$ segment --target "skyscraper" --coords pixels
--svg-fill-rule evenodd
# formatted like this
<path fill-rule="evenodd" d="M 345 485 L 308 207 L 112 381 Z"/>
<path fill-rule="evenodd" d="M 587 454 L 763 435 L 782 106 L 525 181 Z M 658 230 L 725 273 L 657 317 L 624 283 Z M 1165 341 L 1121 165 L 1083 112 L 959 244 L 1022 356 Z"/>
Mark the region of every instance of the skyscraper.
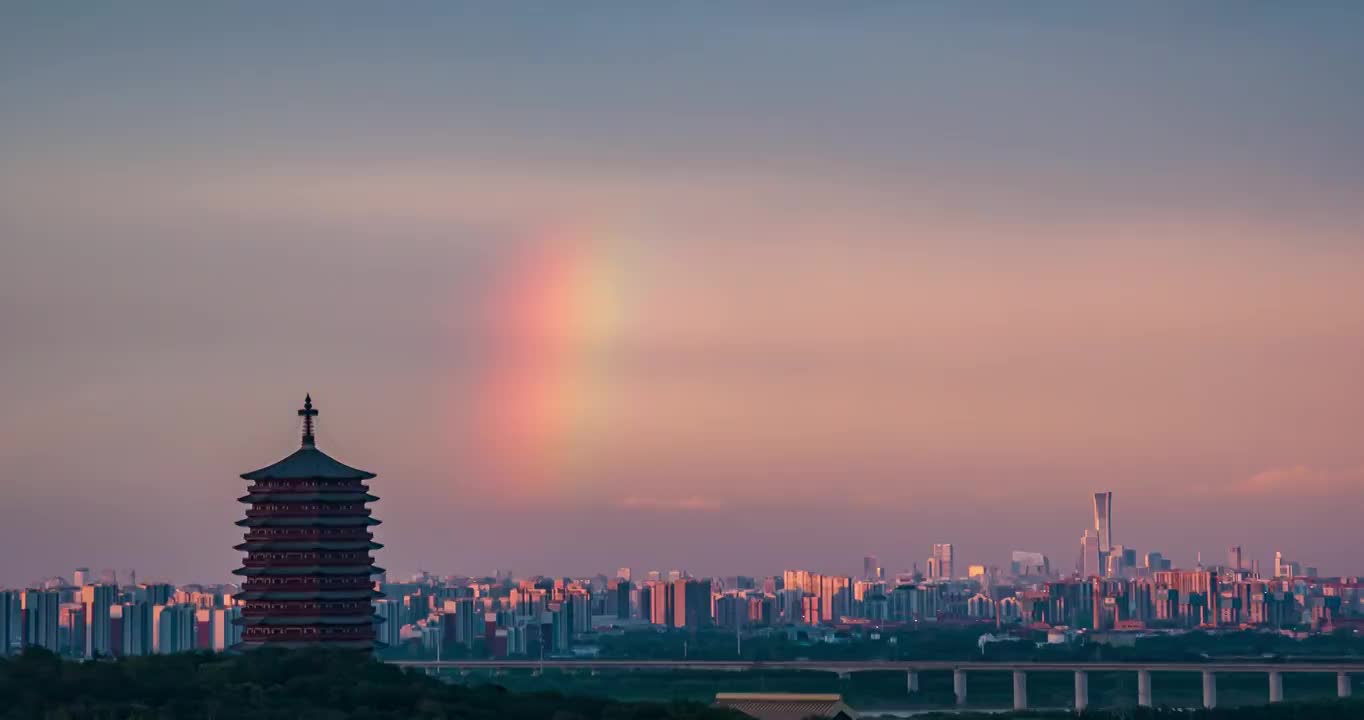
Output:
<path fill-rule="evenodd" d="M 401 616 L 402 604 L 391 599 L 376 600 L 376 617 L 383 620 L 376 623 L 376 635 L 387 645 L 395 647 L 401 644 L 401 631 L 403 624 Z"/>
<path fill-rule="evenodd" d="M 112 656 L 111 625 L 111 610 L 116 598 L 116 588 L 108 585 L 96 584 L 83 586 L 80 598 L 85 607 L 85 619 L 87 625 L 85 635 L 84 657 L 89 658 Z"/>
<path fill-rule="evenodd" d="M 371 551 L 382 547 L 373 541 L 372 526 L 379 524 L 365 505 L 377 499 L 363 482 L 377 475 L 345 465 L 317 449 L 313 429 L 315 411 L 309 395 L 298 414 L 304 419 L 301 448 L 277 463 L 240 476 L 254 483 L 240 501 L 249 505 L 245 519 L 236 523 L 247 528 L 243 543 L 235 548 L 246 553 L 244 564 L 233 573 L 246 577 L 236 597 L 242 603 L 243 647 L 326 644 L 331 647 L 372 649 L 375 638 L 374 596 L 378 596 L 370 577 L 384 571 L 374 566 Z"/>
<path fill-rule="evenodd" d="M 59 639 L 60 592 L 53 590 L 44 590 L 28 589 L 22 593 L 23 633 L 23 641 L 26 646 L 39 646 L 56 653 L 60 650 Z"/>
<path fill-rule="evenodd" d="M 953 562 L 953 546 L 949 543 L 933 544 L 933 553 L 930 576 L 941 579 L 950 579 L 955 578 Z"/>
<path fill-rule="evenodd" d="M 1302 565 L 1297 561 L 1293 561 L 1285 559 L 1281 551 L 1276 551 L 1274 560 L 1275 574 L 1275 578 L 1293 578 L 1302 576 Z"/>
<path fill-rule="evenodd" d="M 606 606 L 607 614 L 623 620 L 631 618 L 631 596 L 632 586 L 630 580 L 623 578 L 618 578 L 608 583 Z"/>
<path fill-rule="evenodd" d="M 164 654 L 186 652 L 194 649 L 195 608 L 187 603 L 177 605 L 157 605 L 152 607 L 152 625 L 153 653 Z"/>
<path fill-rule="evenodd" d="M 1145 556 L 1145 566 L 1149 573 L 1170 570 L 1172 564 L 1170 560 L 1164 558 L 1163 554 L 1159 552 L 1148 552 Z"/>
<path fill-rule="evenodd" d="M 1239 571 L 1243 568 L 1242 561 L 1242 547 L 1239 545 L 1229 547 L 1228 558 L 1228 568 L 1235 571 Z"/>
<path fill-rule="evenodd" d="M 242 627 L 239 621 L 241 616 L 241 608 L 234 607 L 216 607 L 208 610 L 209 622 L 208 638 L 211 649 L 216 652 L 221 652 L 231 648 L 240 642 Z M 402 623 L 396 623 L 400 629 Z"/>
<path fill-rule="evenodd" d="M 863 580 L 877 580 L 881 578 L 882 571 L 877 556 L 873 555 L 864 556 Z"/>
<path fill-rule="evenodd" d="M 711 609 L 711 595 L 709 583 L 690 579 L 678 579 L 668 583 L 667 592 L 672 596 L 667 608 L 672 612 L 667 624 L 672 627 L 696 628 L 709 626 L 712 620 Z"/>
<path fill-rule="evenodd" d="M 0 656 L 7 655 L 18 648 L 22 631 L 20 622 L 22 601 L 20 592 L 0 590 Z"/>
<path fill-rule="evenodd" d="M 144 601 L 123 603 L 120 607 L 121 623 L 120 653 L 124 656 L 137 656 L 150 654 L 153 649 L 154 634 L 152 620 L 152 604 Z"/>
<path fill-rule="evenodd" d="M 86 652 L 86 639 L 87 630 L 85 606 L 78 602 L 60 604 L 58 610 L 59 652 L 73 658 L 84 657 Z"/>
<path fill-rule="evenodd" d="M 1100 492 L 1094 494 L 1094 507 L 1095 525 L 1099 546 L 1099 552 L 1107 554 L 1111 549 L 1112 545 L 1111 526 L 1112 504 L 1112 492 Z"/>
<path fill-rule="evenodd" d="M 1103 554 L 1100 549 L 1100 542 L 1097 534 L 1092 530 L 1086 529 L 1081 540 L 1081 557 L 1080 570 L 1083 578 L 1091 578 L 1101 576 L 1104 569 L 1102 564 Z"/>

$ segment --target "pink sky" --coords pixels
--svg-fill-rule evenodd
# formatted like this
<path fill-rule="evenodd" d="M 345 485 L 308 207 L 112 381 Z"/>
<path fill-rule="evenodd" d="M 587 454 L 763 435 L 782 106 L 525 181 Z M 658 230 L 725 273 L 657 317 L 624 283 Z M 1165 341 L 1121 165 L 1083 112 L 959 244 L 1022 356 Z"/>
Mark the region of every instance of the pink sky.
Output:
<path fill-rule="evenodd" d="M 1115 492 L 1114 540 L 1187 563 L 1237 544 L 1265 562 L 1277 549 L 1329 573 L 1362 571 L 1352 539 L 1363 494 L 1364 180 L 1359 174 L 1364 104 L 1338 88 L 1364 55 L 1340 18 L 1257 15 L 1192 33 L 1166 17 L 980 18 L 939 11 L 808 24 L 800 17 L 681 15 L 662 25 L 620 9 L 559 33 L 538 17 L 484 17 L 487 41 L 458 22 L 393 19 L 395 36 L 342 14 L 305 44 L 243 10 L 204 22 L 169 8 L 142 30 L 137 18 L 25 16 L 23 35 L 0 29 L 0 97 L 12 99 L 0 125 L 0 377 L 0 504 L 1 583 L 18 584 L 80 566 L 138 569 L 144 578 L 227 580 L 244 472 L 277 459 L 297 444 L 295 408 L 309 391 L 322 409 L 319 445 L 344 461 L 376 472 L 382 565 L 398 571 L 577 573 L 679 567 L 699 573 L 776 572 L 787 566 L 854 573 L 867 552 L 897 571 L 928 556 L 931 542 L 954 542 L 964 563 L 1004 564 L 1012 549 L 1041 550 L 1068 568 L 1097 489 Z M 959 43 L 904 43 L 878 29 L 926 27 Z"/>

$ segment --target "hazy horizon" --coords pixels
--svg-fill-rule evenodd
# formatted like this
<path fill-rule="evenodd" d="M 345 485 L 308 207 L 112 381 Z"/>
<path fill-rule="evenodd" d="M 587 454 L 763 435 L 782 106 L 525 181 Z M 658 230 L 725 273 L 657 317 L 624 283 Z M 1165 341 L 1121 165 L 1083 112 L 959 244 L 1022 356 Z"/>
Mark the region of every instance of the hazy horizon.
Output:
<path fill-rule="evenodd" d="M 1045 551 L 1056 568 L 1072 567 L 1096 490 L 1114 491 L 1113 541 L 1176 560 L 1220 562 L 1235 543 L 1264 565 L 1276 549 L 1329 575 L 1364 573 L 1353 542 L 1364 492 L 1364 95 L 1364 6 L 1342 3 L 1085 4 L 713 3 L 413 3 L 397 8 L 351 3 L 33 3 L 0 9 L 0 480 L 8 491 L 0 510 L 0 584 L 15 585 L 88 565 L 178 581 L 226 582 L 239 559 L 242 473 L 279 460 L 298 445 L 296 409 L 309 391 L 321 410 L 319 447 L 344 462 L 375 472 L 378 565 L 400 572 L 594 574 L 623 566 L 722 575 L 798 568 L 855 574 L 868 553 L 893 572 L 924 561 L 935 541 L 955 544 L 958 564 L 1007 565 L 1010 549 Z"/>

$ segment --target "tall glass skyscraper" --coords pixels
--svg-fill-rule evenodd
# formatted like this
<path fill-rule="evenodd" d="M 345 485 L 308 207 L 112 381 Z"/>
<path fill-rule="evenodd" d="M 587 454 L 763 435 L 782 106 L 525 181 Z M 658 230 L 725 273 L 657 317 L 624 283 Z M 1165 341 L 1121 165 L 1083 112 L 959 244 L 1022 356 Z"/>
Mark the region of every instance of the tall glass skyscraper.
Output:
<path fill-rule="evenodd" d="M 1112 492 L 1099 492 L 1094 495 L 1095 528 L 1098 536 L 1100 552 L 1107 554 L 1112 547 L 1111 525 L 1112 503 Z"/>

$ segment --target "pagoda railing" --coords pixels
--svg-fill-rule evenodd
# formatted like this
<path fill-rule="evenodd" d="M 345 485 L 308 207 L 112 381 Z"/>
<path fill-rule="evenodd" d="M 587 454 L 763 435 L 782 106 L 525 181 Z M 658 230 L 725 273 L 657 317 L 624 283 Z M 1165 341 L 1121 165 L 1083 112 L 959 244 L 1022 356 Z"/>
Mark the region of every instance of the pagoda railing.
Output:
<path fill-rule="evenodd" d="M 254 505 L 246 510 L 245 517 L 352 517 L 361 518 L 370 516 L 371 511 L 360 504 L 351 505 L 319 504 L 311 505 L 280 503 L 271 503 L 267 505 Z"/>
<path fill-rule="evenodd" d="M 243 639 L 248 640 L 269 642 L 273 641 L 286 642 L 311 641 L 321 639 L 347 640 L 352 639 L 373 639 L 374 629 L 372 623 L 348 626 L 314 627 L 310 626 L 300 627 L 288 627 L 253 626 L 243 629 Z"/>
<path fill-rule="evenodd" d="M 344 540 L 370 540 L 374 536 L 368 526 L 332 527 L 319 528 L 313 527 L 252 527 L 243 536 L 246 541 L 288 540 L 311 541 Z"/>
<path fill-rule="evenodd" d="M 365 590 L 372 589 L 373 584 L 367 576 L 362 579 L 357 576 L 337 576 L 333 577 L 313 577 L 306 580 L 296 580 L 286 583 L 265 583 L 251 577 L 243 582 L 241 587 L 243 591 L 274 592 L 305 592 Z"/>
<path fill-rule="evenodd" d="M 247 487 L 249 492 L 309 492 L 313 491 L 322 492 L 330 491 L 345 492 L 368 491 L 369 486 L 361 482 L 352 480 L 342 481 L 292 480 L 277 480 L 275 481 L 258 481 Z"/>

